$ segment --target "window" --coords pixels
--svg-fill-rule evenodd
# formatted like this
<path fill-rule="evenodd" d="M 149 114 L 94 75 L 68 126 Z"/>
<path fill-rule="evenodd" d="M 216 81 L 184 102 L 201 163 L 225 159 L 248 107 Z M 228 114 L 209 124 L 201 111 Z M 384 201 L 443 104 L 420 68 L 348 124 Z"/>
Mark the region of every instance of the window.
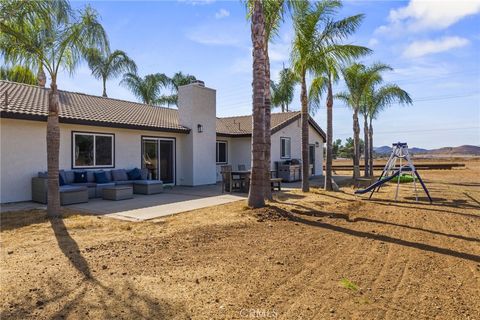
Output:
<path fill-rule="evenodd" d="M 280 140 L 280 144 L 281 144 L 280 149 L 281 155 L 279 156 L 283 159 L 287 159 L 291 158 L 291 139 L 286 137 L 281 137 Z"/>
<path fill-rule="evenodd" d="M 72 164 L 72 168 L 83 168 L 106 167 L 114 167 L 114 135 L 112 134 L 88 133 L 72 132 L 72 155 L 73 159 Z"/>
<path fill-rule="evenodd" d="M 216 163 L 226 163 L 228 162 L 227 153 L 227 142 L 225 141 L 217 141 L 216 144 Z"/>

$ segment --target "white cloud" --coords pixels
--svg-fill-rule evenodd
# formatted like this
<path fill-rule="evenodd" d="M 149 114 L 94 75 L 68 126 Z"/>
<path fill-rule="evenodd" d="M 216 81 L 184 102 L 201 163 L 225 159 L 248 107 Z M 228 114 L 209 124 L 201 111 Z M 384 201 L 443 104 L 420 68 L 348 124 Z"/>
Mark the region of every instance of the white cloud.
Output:
<path fill-rule="evenodd" d="M 218 19 L 224 18 L 230 16 L 230 12 L 228 10 L 221 8 L 223 9 L 221 9 L 217 12 L 215 14 L 215 18 Z"/>
<path fill-rule="evenodd" d="M 191 30 L 186 34 L 187 38 L 195 42 L 206 45 L 231 46 L 237 46 L 242 47 L 241 42 L 239 37 L 233 36 L 235 33 L 227 28 L 221 30 L 216 27 L 206 26 L 197 27 Z"/>
<path fill-rule="evenodd" d="M 445 37 L 437 40 L 419 41 L 414 41 L 404 50 L 403 55 L 408 58 L 415 58 L 430 54 L 442 52 L 455 48 L 463 47 L 469 44 L 470 42 L 469 40 L 464 38 L 458 37 Z"/>
<path fill-rule="evenodd" d="M 374 38 L 371 38 L 368 43 L 368 46 L 373 47 L 375 47 L 379 43 L 378 39 Z"/>
<path fill-rule="evenodd" d="M 468 16 L 480 13 L 480 0 L 410 0 L 409 4 L 405 7 L 397 9 L 391 10 L 389 14 L 389 24 L 377 28 L 376 33 L 387 33 L 405 31 L 415 32 L 425 30 L 439 30 L 447 28 L 464 18 Z"/>

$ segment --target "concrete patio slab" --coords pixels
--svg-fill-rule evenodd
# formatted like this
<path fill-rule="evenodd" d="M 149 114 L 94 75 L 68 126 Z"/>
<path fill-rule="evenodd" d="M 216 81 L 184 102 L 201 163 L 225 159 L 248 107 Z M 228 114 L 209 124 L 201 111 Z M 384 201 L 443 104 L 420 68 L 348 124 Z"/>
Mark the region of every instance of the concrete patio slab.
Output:
<path fill-rule="evenodd" d="M 68 206 L 69 209 L 75 210 L 122 219 L 137 221 L 147 220 L 207 207 L 219 205 L 241 200 L 246 198 L 246 194 L 222 194 L 219 185 L 208 185 L 210 186 L 188 187 L 174 187 L 170 189 L 166 188 L 164 193 L 152 195 L 146 195 L 134 194 L 133 199 L 122 200 L 118 201 L 111 201 L 100 199 L 90 199 L 88 203 L 77 204 Z"/>

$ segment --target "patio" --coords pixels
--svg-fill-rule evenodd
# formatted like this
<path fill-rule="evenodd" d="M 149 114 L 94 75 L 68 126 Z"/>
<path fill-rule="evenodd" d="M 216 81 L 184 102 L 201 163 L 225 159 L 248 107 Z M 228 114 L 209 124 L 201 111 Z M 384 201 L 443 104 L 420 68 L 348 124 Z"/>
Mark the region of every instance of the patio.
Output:
<path fill-rule="evenodd" d="M 246 193 L 221 193 L 221 183 L 212 185 L 192 187 L 178 186 L 165 188 L 163 193 L 152 195 L 148 195 L 134 194 L 132 199 L 116 201 L 104 200 L 100 198 L 91 199 L 86 203 L 65 206 L 70 210 L 111 217 L 124 220 L 135 221 L 139 221 L 148 220 L 193 210 L 239 201 L 248 198 Z M 45 209 L 47 206 L 34 202 L 21 202 L 1 205 L 0 212 L 37 209 Z M 289 183 L 282 183 L 282 191 L 286 191 L 301 188 L 301 181 Z M 310 183 L 311 187 L 323 187 L 324 183 L 324 176 L 311 178 Z M 350 177 L 338 176 L 333 177 L 337 183 L 347 181 Z"/>

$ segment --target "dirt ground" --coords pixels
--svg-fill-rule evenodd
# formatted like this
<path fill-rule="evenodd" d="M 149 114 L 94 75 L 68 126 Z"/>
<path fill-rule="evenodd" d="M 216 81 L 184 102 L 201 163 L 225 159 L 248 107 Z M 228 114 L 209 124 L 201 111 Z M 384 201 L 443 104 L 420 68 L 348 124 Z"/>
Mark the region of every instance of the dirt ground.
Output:
<path fill-rule="evenodd" d="M 352 188 L 343 188 L 341 192 L 331 193 L 315 189 L 309 194 L 299 192 L 279 193 L 267 209 L 249 210 L 243 201 L 146 222 L 129 222 L 65 211 L 65 219 L 48 220 L 42 211 L 20 212 L 1 215 L 1 269 L 0 318 L 5 319 L 324 319 L 480 319 L 480 161 L 469 160 L 466 168 L 447 171 L 427 171 L 421 172 L 435 201 L 428 205 L 423 194 L 420 202 L 414 201 L 411 184 L 401 186 L 400 201 L 393 202 L 393 185 L 384 188 L 371 202 L 354 196 Z"/>

